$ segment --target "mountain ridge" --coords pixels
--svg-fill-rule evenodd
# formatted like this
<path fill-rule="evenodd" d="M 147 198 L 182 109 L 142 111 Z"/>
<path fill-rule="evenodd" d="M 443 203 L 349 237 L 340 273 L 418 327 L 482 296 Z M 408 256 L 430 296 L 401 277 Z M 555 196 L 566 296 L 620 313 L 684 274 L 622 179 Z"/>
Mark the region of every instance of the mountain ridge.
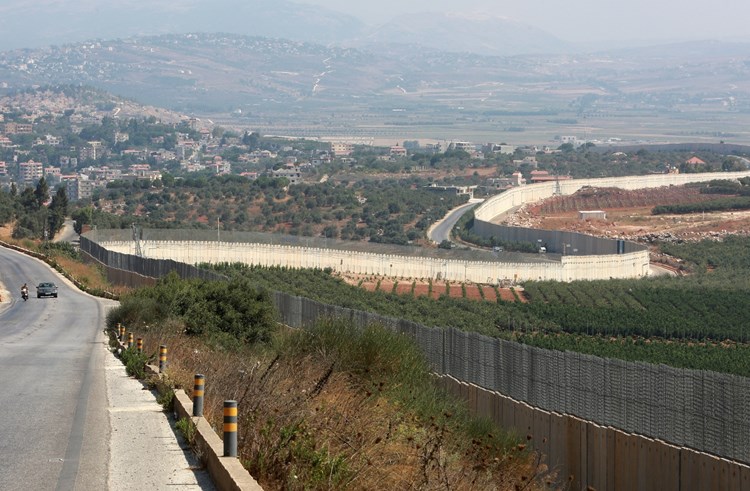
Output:
<path fill-rule="evenodd" d="M 0 45 L 13 49 L 40 47 L 97 40 L 195 32 L 222 32 L 241 35 L 283 38 L 298 41 L 361 47 L 371 38 L 378 45 L 386 34 L 389 41 L 401 44 L 419 44 L 433 49 L 466 51 L 482 54 L 512 55 L 528 53 L 555 52 L 570 45 L 539 29 L 497 16 L 473 13 L 429 12 L 399 16 L 378 26 L 370 26 L 356 17 L 325 8 L 283 0 L 219 0 L 186 2 L 177 7 L 167 2 L 134 3 L 38 2 L 30 4 L 8 1 L 0 9 Z M 28 26 L 34 26 L 34 37 L 28 36 Z"/>
<path fill-rule="evenodd" d="M 746 44 L 693 43 L 588 54 L 531 55 L 507 57 L 441 51 L 417 45 L 380 45 L 377 51 L 271 38 L 209 33 L 141 37 L 0 52 L 0 90 L 58 84 L 89 85 L 144 104 L 219 119 L 280 134 L 313 135 L 351 133 L 397 135 L 402 127 L 431 128 L 427 133 L 444 138 L 463 126 L 478 128 L 495 140 L 497 131 L 511 132 L 516 139 L 530 128 L 541 125 L 554 134 L 588 134 L 601 126 L 612 127 L 611 134 L 618 137 L 624 129 L 650 136 L 652 124 L 667 142 L 675 131 L 687 135 L 725 135 L 738 133 L 750 111 L 750 59 Z M 656 117 L 671 120 L 657 123 Z"/>

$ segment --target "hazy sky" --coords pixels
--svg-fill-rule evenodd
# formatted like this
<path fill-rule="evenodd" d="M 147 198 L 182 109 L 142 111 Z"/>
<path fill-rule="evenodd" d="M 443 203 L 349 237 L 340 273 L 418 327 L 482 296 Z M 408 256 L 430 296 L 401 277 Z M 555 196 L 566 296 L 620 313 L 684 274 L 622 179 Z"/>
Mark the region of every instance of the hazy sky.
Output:
<path fill-rule="evenodd" d="M 750 40 L 750 2 L 743 0 L 555 0 L 376 0 L 364 1 L 340 0 L 297 0 L 297 2 L 323 6 L 362 18 L 368 22 L 378 23 L 400 14 L 427 11 L 482 11 L 514 19 L 543 29 L 566 40 L 581 42 L 603 40 L 660 40 L 725 39 Z"/>

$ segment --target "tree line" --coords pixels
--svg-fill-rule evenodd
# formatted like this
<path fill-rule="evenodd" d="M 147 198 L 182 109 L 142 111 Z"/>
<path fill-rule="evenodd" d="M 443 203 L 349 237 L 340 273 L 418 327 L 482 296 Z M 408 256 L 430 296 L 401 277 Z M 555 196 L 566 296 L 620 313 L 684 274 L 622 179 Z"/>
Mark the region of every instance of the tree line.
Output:
<path fill-rule="evenodd" d="M 60 187 L 50 200 L 50 191 L 46 180 L 43 176 L 35 186 L 27 186 L 20 193 L 14 183 L 9 190 L 0 190 L 0 222 L 4 225 L 13 222 L 12 238 L 20 239 L 26 238 L 37 239 L 52 239 L 62 228 L 69 209 L 68 197 L 64 187 Z"/>

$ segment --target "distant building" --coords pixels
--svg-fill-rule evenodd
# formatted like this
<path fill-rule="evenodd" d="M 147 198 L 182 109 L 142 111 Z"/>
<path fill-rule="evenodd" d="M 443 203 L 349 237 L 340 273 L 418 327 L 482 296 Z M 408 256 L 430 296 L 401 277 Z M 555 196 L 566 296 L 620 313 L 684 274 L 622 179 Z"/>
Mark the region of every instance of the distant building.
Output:
<path fill-rule="evenodd" d="M 327 154 L 323 154 L 316 157 L 313 157 L 310 161 L 311 165 L 315 167 L 325 164 L 329 164 L 331 161 L 331 157 Z"/>
<path fill-rule="evenodd" d="M 706 162 L 699 158 L 695 156 L 693 156 L 685 162 L 688 165 L 704 165 L 707 163 Z"/>
<path fill-rule="evenodd" d="M 390 153 L 391 157 L 397 158 L 400 157 L 406 157 L 407 155 L 407 151 L 405 147 L 403 147 L 396 145 L 397 146 L 392 146 L 390 149 Z"/>
<path fill-rule="evenodd" d="M 118 168 L 111 168 L 108 166 L 104 166 L 98 167 L 90 166 L 81 170 L 80 174 L 85 176 L 92 181 L 99 181 L 106 182 L 120 179 L 122 175 L 122 170 Z"/>
<path fill-rule="evenodd" d="M 51 166 L 44 169 L 44 175 L 48 182 L 56 182 L 60 180 L 61 176 L 61 169 L 56 167 L 51 167 Z"/>
<path fill-rule="evenodd" d="M 466 186 L 440 186 L 434 183 L 424 187 L 429 191 L 446 192 L 458 195 L 469 195 L 470 198 L 473 197 L 473 194 L 477 187 L 476 185 Z"/>
<path fill-rule="evenodd" d="M 84 160 L 88 159 L 95 160 L 102 155 L 102 143 L 99 141 L 89 141 L 86 146 L 82 148 L 79 152 L 80 158 Z"/>
<path fill-rule="evenodd" d="M 496 153 L 508 155 L 512 155 L 516 150 L 517 147 L 513 145 L 501 144 L 492 144 L 490 150 L 492 153 Z"/>
<path fill-rule="evenodd" d="M 41 162 L 28 161 L 19 164 L 19 180 L 27 184 L 35 182 L 42 178 L 44 174 L 43 164 Z"/>
<path fill-rule="evenodd" d="M 472 153 L 476 151 L 476 145 L 470 142 L 460 141 L 456 142 L 452 142 L 450 146 L 452 149 L 464 151 L 468 153 Z"/>
<path fill-rule="evenodd" d="M 296 166 L 287 166 L 277 170 L 273 170 L 272 173 L 273 177 L 280 178 L 284 178 L 288 179 L 290 185 L 294 185 L 298 184 L 302 182 L 302 178 L 300 169 Z"/>
<path fill-rule="evenodd" d="M 560 140 L 563 144 L 570 144 L 576 147 L 582 146 L 584 142 L 580 140 L 575 136 L 562 136 L 561 135 Z"/>
<path fill-rule="evenodd" d="M 606 220 L 606 212 L 599 210 L 591 210 L 589 211 L 579 211 L 578 216 L 579 220 Z"/>
<path fill-rule="evenodd" d="M 56 146 L 60 145 L 60 138 L 56 136 L 50 135 L 49 134 L 42 137 L 37 138 L 34 145 L 45 145 Z"/>
<path fill-rule="evenodd" d="M 181 169 L 187 172 L 197 172 L 205 170 L 206 166 L 201 163 L 188 161 L 181 161 L 180 164 Z"/>
<path fill-rule="evenodd" d="M 71 179 L 65 179 L 66 191 L 67 196 L 70 201 L 77 201 L 83 199 L 87 199 L 92 197 L 95 187 L 95 183 L 84 176 L 78 176 Z"/>
<path fill-rule="evenodd" d="M 488 178 L 477 188 L 477 192 L 483 195 L 491 195 L 496 194 L 511 188 L 525 185 L 526 181 L 523 177 L 521 173 L 517 171 L 509 177 L 498 177 Z"/>
<path fill-rule="evenodd" d="M 227 174 L 231 173 L 231 162 L 223 160 L 221 156 L 214 156 L 213 161 L 206 167 L 213 169 L 216 174 Z"/>
<path fill-rule="evenodd" d="M 433 153 L 431 154 L 443 152 L 442 151 L 443 146 L 439 143 L 428 143 L 424 145 L 425 154 L 426 153 Z"/>
<path fill-rule="evenodd" d="M 337 157 L 350 155 L 354 150 L 354 145 L 349 143 L 337 142 L 331 142 L 331 150 L 333 154 Z"/>
<path fill-rule="evenodd" d="M 566 175 L 564 176 L 552 175 L 547 171 L 540 170 L 536 170 L 531 172 L 530 179 L 532 183 L 547 182 L 565 180 L 572 178 Z"/>
<path fill-rule="evenodd" d="M 128 156 L 137 159 L 141 160 L 145 160 L 148 156 L 148 151 L 145 149 L 128 149 L 121 151 L 121 156 Z"/>
<path fill-rule="evenodd" d="M 9 122 L 5 124 L 5 133 L 10 134 L 27 134 L 33 132 L 33 125 L 31 124 L 23 123 Z"/>

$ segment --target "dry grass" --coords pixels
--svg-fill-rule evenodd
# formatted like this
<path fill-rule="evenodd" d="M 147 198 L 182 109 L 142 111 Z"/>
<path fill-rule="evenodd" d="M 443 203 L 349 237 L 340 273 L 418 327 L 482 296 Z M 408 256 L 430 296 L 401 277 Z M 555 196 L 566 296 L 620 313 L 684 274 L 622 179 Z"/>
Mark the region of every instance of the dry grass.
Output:
<path fill-rule="evenodd" d="M 65 273 L 90 289 L 110 292 L 117 296 L 124 294 L 130 289 L 128 287 L 113 285 L 108 281 L 102 268 L 92 263 L 84 263 L 62 255 L 56 255 L 55 260 L 65 272 Z"/>
<path fill-rule="evenodd" d="M 167 344 L 169 351 L 168 378 L 191 394 L 195 372 L 207 376 L 204 415 L 214 428 L 221 428 L 223 400 L 238 400 L 239 412 L 239 458 L 265 489 L 421 489 L 474 490 L 543 489 L 542 482 L 550 480 L 534 454 L 496 428 L 482 427 L 475 437 L 468 437 L 460 416 L 446 406 L 434 412 L 417 410 L 394 395 L 405 388 L 388 386 L 395 383 L 372 372 L 343 369 L 344 364 L 330 350 L 317 348 L 301 356 L 291 354 L 283 349 L 257 349 L 240 353 L 214 349 L 195 338 L 184 336 L 179 325 L 136 333 L 145 339 L 145 350 L 155 355 L 160 344 Z"/>

